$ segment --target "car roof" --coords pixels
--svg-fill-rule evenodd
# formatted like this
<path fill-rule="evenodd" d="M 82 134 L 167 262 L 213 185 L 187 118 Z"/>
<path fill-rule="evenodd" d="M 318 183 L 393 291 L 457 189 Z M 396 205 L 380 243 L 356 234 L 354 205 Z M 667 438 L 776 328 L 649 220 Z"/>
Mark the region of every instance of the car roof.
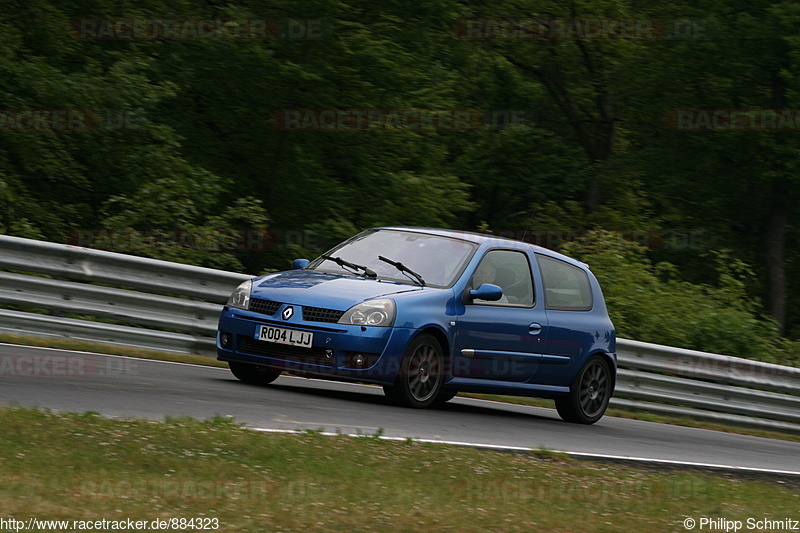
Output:
<path fill-rule="evenodd" d="M 495 243 L 502 247 L 502 242 L 512 243 L 525 246 L 540 254 L 548 256 L 588 269 L 590 268 L 586 263 L 547 248 L 530 243 L 491 234 L 471 232 L 467 231 L 424 227 L 400 226 L 385 226 L 381 227 L 371 228 L 374 230 L 391 230 L 415 232 L 444 237 L 460 239 L 478 244 Z"/>

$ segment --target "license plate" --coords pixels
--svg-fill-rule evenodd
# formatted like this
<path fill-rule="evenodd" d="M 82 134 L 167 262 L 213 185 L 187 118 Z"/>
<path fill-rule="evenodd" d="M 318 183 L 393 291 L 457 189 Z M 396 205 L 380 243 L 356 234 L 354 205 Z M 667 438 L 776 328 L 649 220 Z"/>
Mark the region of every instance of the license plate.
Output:
<path fill-rule="evenodd" d="M 313 333 L 294 330 L 264 325 L 256 326 L 255 339 L 263 341 L 273 342 L 288 345 L 306 347 L 311 348 L 313 340 Z"/>

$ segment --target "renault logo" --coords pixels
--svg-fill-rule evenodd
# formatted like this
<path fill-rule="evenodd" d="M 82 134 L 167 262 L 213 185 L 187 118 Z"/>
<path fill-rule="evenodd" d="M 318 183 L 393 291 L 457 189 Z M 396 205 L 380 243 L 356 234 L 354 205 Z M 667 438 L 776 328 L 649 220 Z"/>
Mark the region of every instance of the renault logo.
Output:
<path fill-rule="evenodd" d="M 287 307 L 286 307 L 282 313 L 282 318 L 285 320 L 289 320 L 293 315 L 293 309 L 291 306 Z"/>

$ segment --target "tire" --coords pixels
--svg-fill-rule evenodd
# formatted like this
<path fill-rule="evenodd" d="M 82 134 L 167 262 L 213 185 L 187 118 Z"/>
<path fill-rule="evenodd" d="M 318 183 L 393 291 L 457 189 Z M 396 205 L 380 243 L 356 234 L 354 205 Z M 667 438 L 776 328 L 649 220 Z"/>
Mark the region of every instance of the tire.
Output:
<path fill-rule="evenodd" d="M 228 361 L 228 365 L 232 373 L 236 378 L 245 383 L 255 385 L 266 385 L 273 382 L 282 372 L 282 370 L 270 367 L 232 361 Z"/>
<path fill-rule="evenodd" d="M 584 424 L 594 424 L 603 416 L 607 408 L 613 388 L 613 380 L 608 362 L 603 357 L 595 355 L 589 358 L 573 381 L 569 395 L 555 400 L 556 409 L 563 420 L 570 422 Z"/>
<path fill-rule="evenodd" d="M 452 389 L 442 388 L 439 393 L 434 403 L 437 405 L 441 405 L 451 400 L 458 394 L 458 390 Z"/>
<path fill-rule="evenodd" d="M 442 390 L 442 384 L 444 380 L 444 360 L 442 348 L 436 338 L 429 334 L 424 333 L 419 335 L 410 342 L 407 348 L 400 367 L 400 371 L 393 386 L 384 386 L 385 394 L 390 400 L 399 405 L 415 408 L 427 408 L 437 401 Z"/>

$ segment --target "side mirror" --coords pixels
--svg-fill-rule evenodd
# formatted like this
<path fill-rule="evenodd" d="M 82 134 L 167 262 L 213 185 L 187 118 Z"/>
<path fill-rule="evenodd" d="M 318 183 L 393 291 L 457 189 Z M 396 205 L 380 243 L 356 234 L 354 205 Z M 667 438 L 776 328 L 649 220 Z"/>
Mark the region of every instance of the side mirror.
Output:
<path fill-rule="evenodd" d="M 477 289 L 473 289 L 468 292 L 470 300 L 481 299 L 479 300 L 493 301 L 497 301 L 501 299 L 503 295 L 503 290 L 498 286 L 493 284 L 485 283 L 480 285 Z"/>
<path fill-rule="evenodd" d="M 292 264 L 292 269 L 302 269 L 306 267 L 310 262 L 308 259 L 295 259 Z"/>

